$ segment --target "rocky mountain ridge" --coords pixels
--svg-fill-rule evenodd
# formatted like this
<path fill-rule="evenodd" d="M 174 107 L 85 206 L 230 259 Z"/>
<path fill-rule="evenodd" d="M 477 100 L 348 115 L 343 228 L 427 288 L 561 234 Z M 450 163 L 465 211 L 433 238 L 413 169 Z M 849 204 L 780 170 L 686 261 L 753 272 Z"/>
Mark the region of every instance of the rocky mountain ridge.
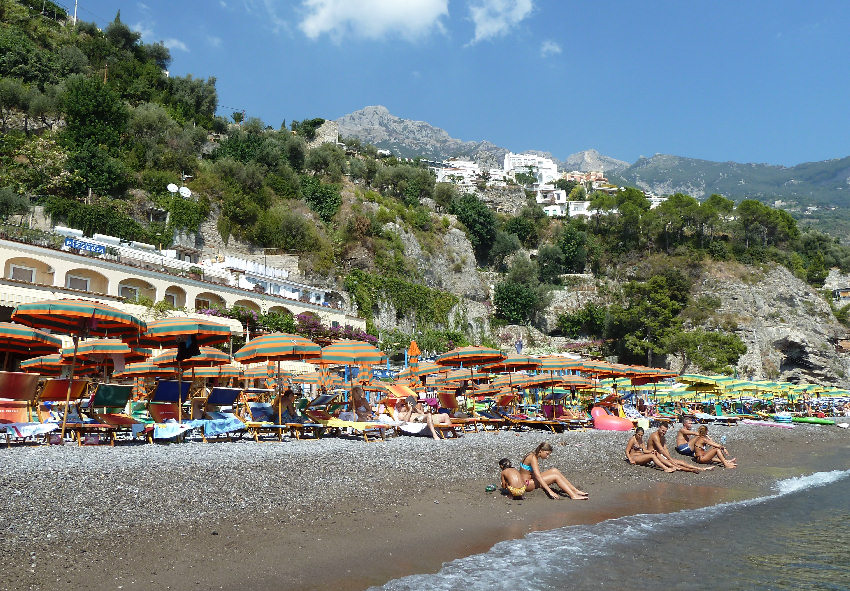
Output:
<path fill-rule="evenodd" d="M 794 200 L 803 206 L 813 204 L 850 207 L 850 157 L 799 164 L 791 167 L 754 163 L 721 162 L 664 154 L 659 154 L 630 163 L 606 156 L 593 148 L 572 154 L 562 161 L 553 158 L 563 170 L 603 170 L 614 183 L 635 186 L 657 194 L 686 193 L 701 199 L 717 192 L 736 201 L 747 198 L 758 199 L 771 205 L 775 199 Z M 509 149 L 485 140 L 465 141 L 454 138 L 446 131 L 423 121 L 415 121 L 394 116 L 384 106 L 369 106 L 336 119 L 342 137 L 354 137 L 404 157 L 424 157 L 441 160 L 453 157 L 470 158 L 485 166 L 500 166 Z M 530 150 L 526 152 L 553 157 L 548 151 Z"/>

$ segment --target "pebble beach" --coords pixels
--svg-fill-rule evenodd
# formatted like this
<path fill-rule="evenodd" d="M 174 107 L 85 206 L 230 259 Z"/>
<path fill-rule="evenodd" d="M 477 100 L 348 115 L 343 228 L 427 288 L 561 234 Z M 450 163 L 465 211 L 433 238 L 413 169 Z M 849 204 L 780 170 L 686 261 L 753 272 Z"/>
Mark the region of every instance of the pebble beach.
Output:
<path fill-rule="evenodd" d="M 802 424 L 790 430 L 743 425 L 735 427 L 712 427 L 712 436 L 727 435 L 727 446 L 738 459 L 740 468 L 695 474 L 665 472 L 626 464 L 622 451 L 629 434 L 589 430 L 553 434 L 540 431 L 468 433 L 458 440 L 435 441 L 416 437 L 394 437 L 385 442 L 366 443 L 356 438 L 330 438 L 314 441 L 255 442 L 246 438 L 232 442 L 155 445 L 124 443 L 114 447 L 26 446 L 0 450 L 0 515 L 0 550 L 5 565 L 0 590 L 41 589 L 70 585 L 82 589 L 148 589 L 152 582 L 159 588 L 285 589 L 294 588 L 365 588 L 405 574 L 435 570 L 443 561 L 486 548 L 490 543 L 571 522 L 605 519 L 613 505 L 623 512 L 647 510 L 612 500 L 631 491 L 646 491 L 665 484 L 677 485 L 668 502 L 692 507 L 730 496 L 755 496 L 769 489 L 778 478 L 804 474 L 819 469 L 850 468 L 850 431 L 833 427 Z M 545 467 L 557 467 L 574 483 L 590 493 L 590 501 L 551 501 L 539 490 L 518 502 L 484 488 L 498 482 L 497 459 L 508 456 L 515 462 L 544 439 L 556 447 Z M 689 500 L 688 487 L 703 491 Z"/>

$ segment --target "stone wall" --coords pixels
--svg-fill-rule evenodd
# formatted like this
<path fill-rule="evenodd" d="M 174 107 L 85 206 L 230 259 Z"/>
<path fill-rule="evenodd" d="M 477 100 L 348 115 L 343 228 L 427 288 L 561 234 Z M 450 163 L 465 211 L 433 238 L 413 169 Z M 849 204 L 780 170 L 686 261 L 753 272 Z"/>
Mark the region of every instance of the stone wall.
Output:
<path fill-rule="evenodd" d="M 317 127 L 315 138 L 308 143 L 308 148 L 315 148 L 322 144 L 327 143 L 336 144 L 339 140 L 339 126 L 337 122 L 329 120 L 326 120 L 318 129 Z"/>

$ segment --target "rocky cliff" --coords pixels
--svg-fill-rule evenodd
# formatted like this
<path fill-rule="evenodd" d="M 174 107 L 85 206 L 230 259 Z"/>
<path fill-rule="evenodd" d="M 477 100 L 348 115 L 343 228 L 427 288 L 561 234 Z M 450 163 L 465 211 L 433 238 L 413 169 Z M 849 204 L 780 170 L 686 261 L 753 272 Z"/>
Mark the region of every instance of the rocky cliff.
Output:
<path fill-rule="evenodd" d="M 847 334 L 847 329 L 836 321 L 827 302 L 814 290 L 783 267 L 773 266 L 764 271 L 736 264 L 717 264 L 708 268 L 694 290 L 693 297 L 711 296 L 722 302 L 707 324 L 719 326 L 738 335 L 748 347 L 748 352 L 739 359 L 738 376 L 786 380 L 794 382 L 811 382 L 849 386 L 850 356 L 836 352 L 835 342 Z"/>

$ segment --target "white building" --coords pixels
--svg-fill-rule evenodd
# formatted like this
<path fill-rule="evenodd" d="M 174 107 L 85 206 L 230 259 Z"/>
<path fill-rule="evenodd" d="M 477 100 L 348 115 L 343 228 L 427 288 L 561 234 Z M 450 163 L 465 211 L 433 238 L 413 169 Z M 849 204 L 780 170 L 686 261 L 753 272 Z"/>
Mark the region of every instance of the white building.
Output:
<path fill-rule="evenodd" d="M 505 155 L 504 164 L 504 170 L 506 174 L 521 172 L 527 172 L 529 168 L 533 168 L 536 175 L 538 184 L 550 183 L 558 178 L 558 172 L 556 163 L 547 158 L 532 154 L 515 154 L 510 152 Z"/>
<path fill-rule="evenodd" d="M 443 182 L 452 183 L 464 189 L 470 190 L 474 189 L 476 182 L 481 175 L 480 169 L 477 163 L 469 160 L 455 159 L 449 159 L 443 163 L 443 167 L 436 167 L 433 169 L 436 174 L 436 182 Z"/>

